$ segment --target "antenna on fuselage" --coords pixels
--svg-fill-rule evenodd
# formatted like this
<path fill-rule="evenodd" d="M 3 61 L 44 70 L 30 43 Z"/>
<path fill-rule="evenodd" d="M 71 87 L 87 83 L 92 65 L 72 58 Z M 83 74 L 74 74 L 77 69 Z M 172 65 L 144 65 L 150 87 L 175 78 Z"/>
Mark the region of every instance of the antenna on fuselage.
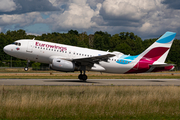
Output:
<path fill-rule="evenodd" d="M 35 38 L 32 39 L 35 40 Z"/>

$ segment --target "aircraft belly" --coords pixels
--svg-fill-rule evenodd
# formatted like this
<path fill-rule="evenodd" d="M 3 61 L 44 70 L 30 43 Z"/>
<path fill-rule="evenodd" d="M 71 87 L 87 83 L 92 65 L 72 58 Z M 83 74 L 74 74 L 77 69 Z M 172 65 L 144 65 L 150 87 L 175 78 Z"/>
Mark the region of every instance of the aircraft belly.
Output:
<path fill-rule="evenodd" d="M 131 69 L 133 65 L 134 64 L 124 65 L 116 63 L 112 63 L 102 62 L 99 64 L 107 70 L 104 72 L 111 73 L 116 73 L 121 74 L 125 73 Z"/>

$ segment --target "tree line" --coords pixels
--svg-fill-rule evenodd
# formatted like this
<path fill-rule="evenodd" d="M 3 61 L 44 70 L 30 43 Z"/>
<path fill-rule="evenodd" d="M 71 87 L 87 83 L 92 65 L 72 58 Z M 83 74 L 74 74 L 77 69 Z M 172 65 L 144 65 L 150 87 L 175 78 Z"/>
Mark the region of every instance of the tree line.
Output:
<path fill-rule="evenodd" d="M 4 53 L 3 48 L 5 46 L 12 43 L 17 40 L 22 39 L 31 39 L 36 38 L 34 39 L 45 41 L 76 46 L 88 48 L 101 50 L 105 51 L 109 50 L 110 52 L 114 51 L 118 51 L 124 53 L 124 54 L 137 55 L 144 51 L 147 48 L 154 42 L 159 38 L 155 38 L 143 40 L 138 36 L 131 32 L 121 32 L 117 34 L 112 35 L 106 32 L 98 31 L 93 34 L 88 35 L 86 32 L 80 33 L 76 30 L 69 30 L 68 33 L 60 33 L 56 32 L 44 34 L 38 36 L 32 35 L 27 35 L 26 31 L 25 31 L 21 29 L 20 30 L 14 31 L 8 31 L 5 33 L 0 33 L 0 62 L 0 66 L 3 67 L 11 67 L 9 66 L 16 67 L 22 67 L 26 65 L 26 61 L 17 59 L 17 58 L 12 57 Z M 180 40 L 176 39 L 175 39 L 166 61 L 167 63 L 171 63 L 176 64 L 177 68 L 178 67 L 180 66 Z M 36 65 L 37 63 L 32 62 L 31 65 Z"/>

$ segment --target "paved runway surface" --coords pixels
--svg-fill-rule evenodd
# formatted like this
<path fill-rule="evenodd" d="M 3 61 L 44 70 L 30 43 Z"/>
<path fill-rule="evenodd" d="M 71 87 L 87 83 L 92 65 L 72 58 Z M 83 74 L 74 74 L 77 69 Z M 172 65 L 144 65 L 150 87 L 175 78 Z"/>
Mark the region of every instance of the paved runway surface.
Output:
<path fill-rule="evenodd" d="M 84 82 L 77 79 L 43 79 L 0 79 L 0 85 L 61 85 L 72 86 L 89 85 L 109 85 L 126 86 L 142 86 L 140 85 L 149 86 L 169 86 L 173 85 L 176 86 L 180 86 L 180 79 L 88 79 L 87 82 Z"/>

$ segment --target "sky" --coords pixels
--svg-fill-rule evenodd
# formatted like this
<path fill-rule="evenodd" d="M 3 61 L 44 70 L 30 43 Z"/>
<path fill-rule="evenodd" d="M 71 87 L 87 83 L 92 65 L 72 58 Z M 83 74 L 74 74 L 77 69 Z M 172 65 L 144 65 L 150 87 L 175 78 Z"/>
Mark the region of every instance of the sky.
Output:
<path fill-rule="evenodd" d="M 121 32 L 132 32 L 134 33 L 143 39 L 155 38 L 159 37 L 167 31 L 177 32 L 176 38 L 180 40 L 180 0 L 0 0 L 0 32 L 5 32 L 9 30 L 15 30 L 24 29 L 28 35 L 29 34 L 40 35 L 44 33 L 51 33 L 53 32 L 66 33 L 70 30 L 76 30 L 80 33 L 85 32 L 88 34 L 93 34 L 97 31 L 107 32 L 112 35 L 117 34 Z"/>

